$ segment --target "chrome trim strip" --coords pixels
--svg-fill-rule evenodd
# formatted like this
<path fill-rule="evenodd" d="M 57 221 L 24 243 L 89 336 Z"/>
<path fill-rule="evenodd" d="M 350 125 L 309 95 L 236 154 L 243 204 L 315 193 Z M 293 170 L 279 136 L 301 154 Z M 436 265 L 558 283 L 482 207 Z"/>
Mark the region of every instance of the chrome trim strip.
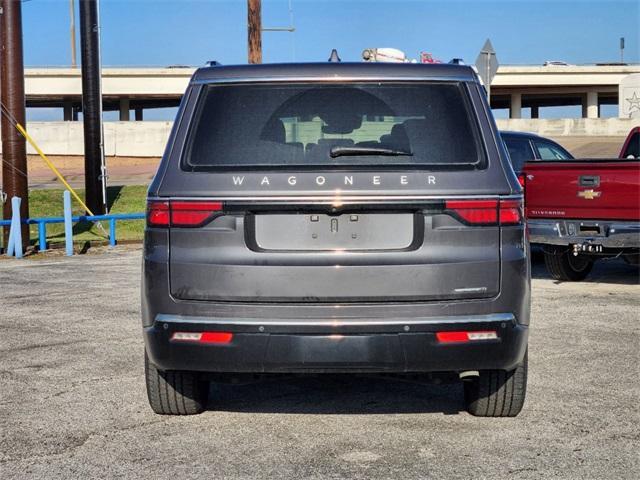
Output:
<path fill-rule="evenodd" d="M 522 194 L 508 195 L 469 195 L 465 196 L 457 195 L 355 195 L 326 194 L 328 195 L 298 196 L 245 196 L 191 197 L 186 196 L 174 197 L 150 197 L 146 200 L 158 201 L 175 200 L 190 200 L 259 203 L 285 202 L 292 203 L 306 203 L 349 204 L 361 202 L 403 202 L 433 200 L 497 199 L 523 199 Z"/>
<path fill-rule="evenodd" d="M 495 322 L 515 322 L 515 315 L 508 313 L 498 314 L 417 318 L 387 320 L 389 319 L 370 320 L 355 319 L 351 320 L 315 320 L 311 319 L 306 321 L 294 320 L 272 319 L 255 318 L 251 319 L 226 319 L 196 316 L 190 316 L 159 314 L 155 316 L 155 322 L 162 323 L 215 325 L 252 326 L 301 326 L 314 327 L 319 326 L 334 327 L 367 326 L 421 325 L 444 324 L 480 323 Z"/>
<path fill-rule="evenodd" d="M 381 75 L 353 76 L 342 76 L 335 74 L 331 76 L 319 76 L 315 75 L 303 76 L 239 77 L 216 78 L 196 80 L 190 82 L 191 85 L 208 85 L 238 83 L 279 83 L 302 82 L 322 83 L 323 82 L 374 82 L 378 83 L 387 82 L 437 82 L 441 83 L 466 82 L 477 83 L 477 80 L 467 76 L 392 76 Z"/>

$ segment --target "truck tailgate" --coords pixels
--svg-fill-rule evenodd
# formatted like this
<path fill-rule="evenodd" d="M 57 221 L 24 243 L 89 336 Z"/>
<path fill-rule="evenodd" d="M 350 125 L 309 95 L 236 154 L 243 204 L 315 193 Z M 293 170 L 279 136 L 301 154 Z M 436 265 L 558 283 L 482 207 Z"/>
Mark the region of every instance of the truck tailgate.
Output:
<path fill-rule="evenodd" d="M 638 220 L 640 216 L 640 160 L 579 160 L 563 162 L 552 161 L 548 162 L 527 162 L 524 167 L 525 181 L 525 205 L 527 218 L 555 218 L 605 220 Z"/>

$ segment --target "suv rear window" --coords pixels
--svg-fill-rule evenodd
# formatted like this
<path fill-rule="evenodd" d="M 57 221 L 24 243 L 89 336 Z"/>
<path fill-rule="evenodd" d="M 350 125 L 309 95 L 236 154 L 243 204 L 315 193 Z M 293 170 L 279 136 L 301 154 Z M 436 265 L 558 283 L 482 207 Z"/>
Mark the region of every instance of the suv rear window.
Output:
<path fill-rule="evenodd" d="M 224 168 L 322 167 L 337 166 L 403 166 L 445 168 L 484 168 L 485 162 L 467 92 L 459 83 L 386 83 L 313 84 L 308 83 L 209 85 L 203 88 L 189 133 L 182 167 L 187 170 L 214 170 Z"/>

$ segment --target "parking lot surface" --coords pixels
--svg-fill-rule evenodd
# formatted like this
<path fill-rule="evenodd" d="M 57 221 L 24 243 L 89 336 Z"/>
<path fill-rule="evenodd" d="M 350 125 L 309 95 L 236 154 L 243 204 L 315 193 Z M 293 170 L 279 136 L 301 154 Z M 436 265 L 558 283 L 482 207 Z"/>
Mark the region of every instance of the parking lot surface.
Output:
<path fill-rule="evenodd" d="M 359 376 L 284 378 L 242 385 L 213 385 L 208 412 L 194 417 L 155 416 L 147 405 L 143 374 L 143 347 L 139 315 L 140 250 L 118 248 L 101 255 L 0 260 L 0 478 L 465 478 L 638 478 L 640 474 L 640 366 L 640 292 L 637 269 L 617 260 L 599 263 L 587 283 L 557 283 L 548 278 L 539 258 L 534 264 L 529 390 L 523 413 L 514 419 L 485 419 L 472 417 L 463 411 L 461 386 Z"/>

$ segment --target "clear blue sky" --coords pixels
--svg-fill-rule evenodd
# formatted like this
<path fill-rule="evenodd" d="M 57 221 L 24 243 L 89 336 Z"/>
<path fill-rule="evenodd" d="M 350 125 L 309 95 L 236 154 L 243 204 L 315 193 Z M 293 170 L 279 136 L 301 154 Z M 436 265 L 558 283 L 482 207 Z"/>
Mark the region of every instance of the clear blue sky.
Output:
<path fill-rule="evenodd" d="M 625 61 L 640 62 L 639 44 L 640 4 L 637 0 L 547 1 L 510 0 L 496 1 L 446 1 L 362 0 L 342 1 L 292 0 L 296 33 L 263 33 L 264 62 L 309 61 L 326 60 L 331 48 L 337 48 L 343 60 L 359 61 L 362 50 L 367 47 L 397 47 L 415 59 L 422 50 L 446 61 L 453 57 L 461 57 L 472 64 L 485 39 L 490 37 L 502 64 L 539 64 L 547 60 L 561 60 L 578 64 L 619 60 L 618 37 L 626 37 Z M 103 65 L 199 65 L 214 58 L 226 64 L 246 62 L 246 0 L 208 1 L 178 0 L 101 0 L 102 44 Z M 68 0 L 30 0 L 23 4 L 25 64 L 31 66 L 70 65 Z M 263 0 L 263 26 L 284 26 L 289 23 L 288 0 Z"/>

